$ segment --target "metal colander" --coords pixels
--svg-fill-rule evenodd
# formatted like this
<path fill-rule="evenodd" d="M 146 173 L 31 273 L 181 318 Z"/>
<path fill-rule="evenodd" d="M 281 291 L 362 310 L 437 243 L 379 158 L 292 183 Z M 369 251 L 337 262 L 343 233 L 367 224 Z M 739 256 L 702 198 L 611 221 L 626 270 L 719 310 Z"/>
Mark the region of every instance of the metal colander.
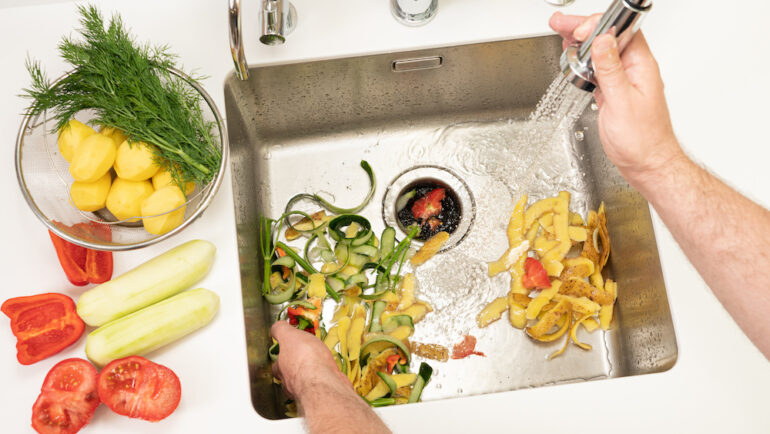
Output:
<path fill-rule="evenodd" d="M 200 105 L 204 120 L 215 122 L 213 137 L 222 154 L 221 162 L 216 175 L 212 181 L 205 185 L 199 185 L 187 197 L 184 220 L 179 226 L 162 235 L 153 235 L 144 230 L 141 221 L 130 222 L 131 218 L 118 221 L 106 208 L 92 212 L 85 212 L 76 208 L 70 198 L 70 187 L 74 180 L 68 170 L 69 164 L 59 153 L 56 134 L 49 133 L 55 128 L 55 120 L 47 111 L 35 116 L 25 115 L 20 127 L 16 143 L 15 163 L 18 181 L 24 197 L 34 214 L 53 232 L 62 238 L 81 246 L 94 249 L 114 251 L 132 250 L 150 245 L 168 238 L 180 232 L 203 213 L 221 184 L 228 157 L 228 138 L 225 125 L 215 104 L 206 91 L 183 72 L 170 68 L 172 75 L 180 78 L 200 94 L 204 103 Z M 75 117 L 85 124 L 93 116 L 85 110 Z M 100 226 L 109 226 L 110 230 L 98 230 Z"/>

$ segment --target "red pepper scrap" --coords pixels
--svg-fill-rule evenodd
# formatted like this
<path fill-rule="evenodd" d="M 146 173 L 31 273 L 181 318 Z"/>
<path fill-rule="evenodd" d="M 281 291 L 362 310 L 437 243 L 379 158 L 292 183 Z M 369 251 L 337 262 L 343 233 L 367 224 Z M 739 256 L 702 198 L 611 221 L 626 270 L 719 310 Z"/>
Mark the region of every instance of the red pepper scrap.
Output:
<path fill-rule="evenodd" d="M 290 306 L 287 310 L 287 314 L 290 325 L 297 326 L 299 323 L 300 317 L 311 324 L 303 330 L 314 335 L 319 324 L 321 309 L 321 300 L 317 298 L 312 298 L 308 300 L 317 308 L 313 309 L 310 309 L 303 306 Z"/>
<path fill-rule="evenodd" d="M 531 257 L 527 257 L 524 266 L 525 273 L 522 277 L 522 283 L 525 288 L 530 289 L 535 289 L 539 290 L 551 287 L 551 282 L 545 269 L 541 262 L 536 259 Z"/>
<path fill-rule="evenodd" d="M 391 373 L 392 373 L 395 366 L 399 361 L 399 360 L 403 358 L 400 354 L 396 354 L 386 357 L 387 369 L 386 373 L 390 374 Z"/>
<path fill-rule="evenodd" d="M 485 357 L 487 356 L 484 353 L 476 351 L 475 352 L 475 348 L 477 340 L 474 336 L 470 335 L 465 335 L 461 343 L 457 344 L 453 347 L 453 351 L 451 357 L 453 359 L 461 359 L 467 357 L 471 355 L 477 355 Z"/>
<path fill-rule="evenodd" d="M 50 237 L 53 243 L 60 263 L 69 281 L 75 286 L 83 286 L 89 283 L 99 284 L 110 280 L 113 270 L 113 263 L 112 252 L 89 249 L 71 243 L 61 238 L 49 230 Z M 111 240 L 111 230 L 109 226 L 93 222 L 76 224 L 72 228 L 79 232 L 88 234 L 100 240 Z"/>
<path fill-rule="evenodd" d="M 48 293 L 31 296 L 19 297 L 8 299 L 0 306 L 0 310 L 11 319 L 11 331 L 17 339 L 17 360 L 24 365 L 29 365 L 55 354 L 77 341 L 84 331 L 85 325 L 81 318 L 77 315 L 75 304 L 71 298 L 63 294 L 53 293 Z"/>
<path fill-rule="evenodd" d="M 446 192 L 444 188 L 437 188 L 432 190 L 416 201 L 412 206 L 412 213 L 414 218 L 418 220 L 425 220 L 440 214 L 442 210 L 442 206 L 441 201 L 446 197 Z"/>

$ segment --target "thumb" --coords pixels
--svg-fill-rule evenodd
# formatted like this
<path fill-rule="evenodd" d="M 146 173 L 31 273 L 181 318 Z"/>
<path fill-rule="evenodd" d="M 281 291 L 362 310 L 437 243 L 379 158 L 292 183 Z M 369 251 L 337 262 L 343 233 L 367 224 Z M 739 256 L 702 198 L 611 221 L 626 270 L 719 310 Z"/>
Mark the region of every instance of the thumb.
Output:
<path fill-rule="evenodd" d="M 610 34 L 603 34 L 596 37 L 593 42 L 591 52 L 595 75 L 601 90 L 607 100 L 625 99 L 627 93 L 631 85 L 627 77 L 619 55 L 617 42 L 614 36 Z"/>

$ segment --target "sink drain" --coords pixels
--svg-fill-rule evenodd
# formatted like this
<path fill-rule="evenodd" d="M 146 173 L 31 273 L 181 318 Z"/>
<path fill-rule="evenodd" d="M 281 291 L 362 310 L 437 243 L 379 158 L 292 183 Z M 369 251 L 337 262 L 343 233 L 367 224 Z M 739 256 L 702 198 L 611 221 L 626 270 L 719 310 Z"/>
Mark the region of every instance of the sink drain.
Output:
<path fill-rule="evenodd" d="M 421 225 L 421 235 L 414 240 L 417 242 L 424 241 L 437 232 L 446 231 L 451 235 L 440 251 L 448 250 L 460 243 L 466 236 L 475 218 L 475 202 L 466 183 L 450 170 L 436 166 L 424 165 L 411 168 L 398 175 L 387 188 L 383 201 L 383 218 L 386 225 L 398 228 L 403 234 L 407 234 L 407 227 L 413 224 Z"/>

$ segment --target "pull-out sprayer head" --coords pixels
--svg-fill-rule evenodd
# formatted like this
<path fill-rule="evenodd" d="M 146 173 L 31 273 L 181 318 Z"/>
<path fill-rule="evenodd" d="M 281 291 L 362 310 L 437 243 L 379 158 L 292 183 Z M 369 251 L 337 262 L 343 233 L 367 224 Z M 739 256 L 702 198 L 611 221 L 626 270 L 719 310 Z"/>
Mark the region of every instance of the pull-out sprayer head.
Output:
<path fill-rule="evenodd" d="M 579 45 L 569 45 L 562 54 L 560 61 L 562 72 L 572 84 L 583 90 L 590 92 L 596 88 L 596 82 L 591 57 L 591 45 L 596 36 L 606 33 L 614 34 L 618 42 L 618 47 L 621 53 L 636 32 L 640 27 L 642 19 L 650 9 L 652 5 L 650 0 L 614 0 L 599 22 L 596 28 L 586 41 Z"/>

